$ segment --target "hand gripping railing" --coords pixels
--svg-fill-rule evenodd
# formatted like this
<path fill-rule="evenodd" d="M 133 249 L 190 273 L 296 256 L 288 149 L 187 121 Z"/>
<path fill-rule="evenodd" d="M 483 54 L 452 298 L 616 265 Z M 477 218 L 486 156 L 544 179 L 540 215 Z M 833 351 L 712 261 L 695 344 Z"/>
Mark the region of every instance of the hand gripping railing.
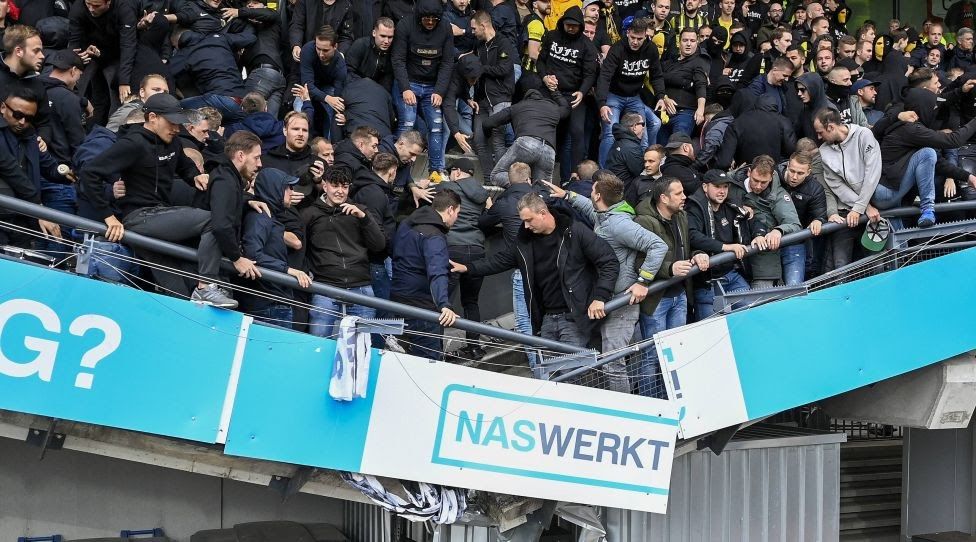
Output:
<path fill-rule="evenodd" d="M 433 322 L 439 322 L 440 313 L 386 300 L 381 298 L 367 296 L 314 281 L 308 291 L 344 302 L 369 307 L 404 317 Z M 476 333 L 519 344 L 566 354 L 589 351 L 582 348 L 465 319 L 458 318 L 452 327 L 469 332 Z M 103 235 L 107 229 L 105 224 L 45 207 L 8 196 L 0 195 L 0 208 L 56 223 Z M 126 230 L 123 240 L 128 245 L 188 261 L 197 261 L 196 250 L 135 233 Z M 271 269 L 260 268 L 262 280 L 297 289 L 301 289 L 295 277 Z M 232 273 L 236 273 L 230 261 L 223 259 L 222 268 Z"/>
<path fill-rule="evenodd" d="M 638 352 L 642 349 L 640 345 L 635 344 L 624 350 L 600 357 L 596 364 L 575 369 L 554 377 L 553 381 L 564 381 L 573 379 L 590 370 L 607 364 Z M 702 272 L 697 266 L 693 265 L 687 276 L 676 277 L 663 281 L 655 282 L 648 287 L 648 295 L 664 290 Z M 935 212 L 946 212 L 976 210 L 976 201 L 935 204 Z M 811 231 L 806 228 L 782 237 L 781 246 L 798 244 L 814 237 Z M 916 207 L 904 207 L 885 211 L 881 214 L 887 218 L 898 218 L 920 214 L 920 209 Z M 628 305 L 631 295 L 626 292 L 616 296 L 605 305 L 605 311 L 609 313 Z M 736 258 L 733 252 L 725 252 L 710 257 L 709 266 L 732 263 Z M 848 228 L 846 224 L 828 222 L 822 226 L 820 237 Z M 751 257 L 761 251 L 750 245 L 747 248 L 745 257 Z M 860 217 L 860 223 L 864 224 L 867 220 L 866 215 Z"/>

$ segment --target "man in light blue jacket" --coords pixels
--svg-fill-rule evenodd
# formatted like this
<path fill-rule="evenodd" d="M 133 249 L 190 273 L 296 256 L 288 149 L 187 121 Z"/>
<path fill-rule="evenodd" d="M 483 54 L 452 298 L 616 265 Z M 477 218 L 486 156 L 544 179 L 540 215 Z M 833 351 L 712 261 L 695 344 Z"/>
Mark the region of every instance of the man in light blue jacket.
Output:
<path fill-rule="evenodd" d="M 575 209 L 588 216 L 595 225 L 594 232 L 611 246 L 620 266 L 618 277 L 614 289 L 615 294 L 626 291 L 631 294 L 630 305 L 611 313 L 601 327 L 603 353 L 624 348 L 631 342 L 639 316 L 639 304 L 647 294 L 647 289 L 663 262 L 668 248 L 666 243 L 659 237 L 634 221 L 635 211 L 624 199 L 624 183 L 608 170 L 600 170 L 593 176 L 594 182 L 589 199 L 573 192 L 568 192 L 552 184 L 548 183 L 554 198 L 565 198 Z M 625 362 L 620 360 L 605 365 L 603 369 L 608 375 L 608 389 L 625 393 L 632 393 Z M 643 256 L 643 261 L 638 269 L 637 262 Z"/>

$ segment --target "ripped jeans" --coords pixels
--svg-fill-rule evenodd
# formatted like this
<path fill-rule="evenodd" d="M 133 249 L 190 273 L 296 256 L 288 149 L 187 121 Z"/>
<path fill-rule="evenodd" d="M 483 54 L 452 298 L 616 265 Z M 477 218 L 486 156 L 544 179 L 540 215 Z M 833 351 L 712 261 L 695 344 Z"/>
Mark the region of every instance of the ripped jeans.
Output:
<path fill-rule="evenodd" d="M 444 125 L 441 107 L 432 107 L 431 98 L 434 92 L 434 85 L 411 82 L 410 87 L 416 97 L 417 103 L 413 106 L 409 106 L 404 103 L 401 90 L 395 81 L 392 92 L 398 120 L 397 136 L 409 130 L 414 129 L 419 111 L 422 115 L 427 126 L 427 143 L 429 164 L 428 171 L 446 172 L 444 156 Z"/>

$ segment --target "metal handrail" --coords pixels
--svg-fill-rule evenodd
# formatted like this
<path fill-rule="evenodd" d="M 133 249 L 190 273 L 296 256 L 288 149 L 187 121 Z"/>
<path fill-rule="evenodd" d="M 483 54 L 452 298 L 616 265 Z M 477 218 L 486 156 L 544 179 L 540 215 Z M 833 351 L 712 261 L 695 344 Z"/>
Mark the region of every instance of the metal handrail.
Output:
<path fill-rule="evenodd" d="M 299 285 L 296 278 L 285 273 L 259 267 L 263 280 L 292 288 L 305 290 L 344 302 L 369 307 L 404 317 L 436 323 L 440 317 L 440 313 L 358 293 L 316 282 L 306 289 Z M 469 332 L 476 333 L 519 344 L 566 354 L 586 352 L 590 350 L 535 336 L 524 334 L 466 319 L 458 318 L 452 327 Z M 107 228 L 105 224 L 45 207 L 9 196 L 0 195 L 0 208 L 56 223 L 103 235 Z M 125 231 L 123 238 L 126 244 L 183 260 L 197 262 L 196 250 L 129 231 Z M 232 273 L 236 273 L 232 263 L 223 258 L 221 268 Z"/>

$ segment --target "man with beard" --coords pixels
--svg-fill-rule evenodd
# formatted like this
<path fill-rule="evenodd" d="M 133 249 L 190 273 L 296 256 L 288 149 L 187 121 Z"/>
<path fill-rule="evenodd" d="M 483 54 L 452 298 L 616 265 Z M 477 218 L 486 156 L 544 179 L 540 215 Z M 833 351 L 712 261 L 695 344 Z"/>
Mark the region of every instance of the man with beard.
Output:
<path fill-rule="evenodd" d="M 283 131 L 285 142 L 269 151 L 262 158 L 265 167 L 278 169 L 299 178 L 299 182 L 291 188 L 295 199 L 294 204 L 296 208 L 303 208 L 312 202 L 316 196 L 315 189 L 325 169 L 324 163 L 315 160 L 311 153 L 308 143 L 309 131 L 309 124 L 307 116 L 303 113 L 291 111 L 287 114 L 283 122 Z"/>
<path fill-rule="evenodd" d="M 761 43 L 765 41 L 771 40 L 774 31 L 781 26 L 784 12 L 783 5 L 778 2 L 772 2 L 769 6 L 765 21 L 760 27 L 757 34 L 757 42 Z"/>
<path fill-rule="evenodd" d="M 50 111 L 50 107 L 43 82 L 37 75 L 41 72 L 45 57 L 42 41 L 37 31 L 32 27 L 21 25 L 12 25 L 4 31 L 2 43 L 4 52 L 2 64 L 0 62 L 0 88 L 4 88 L 15 82 L 20 82 L 34 93 L 38 99 L 37 105 L 38 109 L 33 124 L 43 138 L 47 133 Z"/>
<path fill-rule="evenodd" d="M 192 292 L 192 300 L 235 309 L 238 303 L 212 281 L 218 280 L 222 251 L 211 225 L 211 214 L 205 210 L 191 207 L 173 207 L 169 198 L 174 177 L 192 180 L 198 190 L 206 190 L 209 180 L 182 151 L 180 143 L 175 140 L 181 125 L 187 121 L 186 114 L 172 95 L 161 93 L 148 98 L 144 107 L 145 123 L 126 132 L 107 150 L 87 163 L 80 176 L 80 195 L 104 221 L 107 227 L 105 238 L 112 244 L 121 240 L 126 229 L 148 236 L 172 242 L 187 242 L 198 238 L 198 274 L 204 278 Z M 106 186 L 114 182 L 119 176 L 124 182 L 126 194 L 118 203 L 123 220 L 114 215 L 107 196 Z M 167 273 L 154 272 L 157 282 L 169 290 L 188 295 L 183 280 Z M 252 278 L 260 275 L 253 261 L 238 255 L 234 262 L 235 269 L 242 275 Z M 241 209 L 237 209 L 238 221 Z"/>
<path fill-rule="evenodd" d="M 677 32 L 687 28 L 691 28 L 697 33 L 698 29 L 708 24 L 708 18 L 704 10 L 699 9 L 706 0 L 684 0 L 684 10 L 677 14 L 673 15 L 669 18 L 669 23 L 672 29 Z"/>
<path fill-rule="evenodd" d="M 212 173 L 205 192 L 200 192 L 194 202 L 195 206 L 210 213 L 210 227 L 221 255 L 234 262 L 240 276 L 249 279 L 255 279 L 261 277 L 255 261 L 244 257 L 241 247 L 242 231 L 242 217 L 245 206 L 245 195 L 252 186 L 258 171 L 261 167 L 261 140 L 251 132 L 243 131 L 234 134 L 227 140 L 224 155 L 208 161 L 205 165 L 205 170 Z M 237 264 L 242 260 L 247 260 L 240 265 L 247 268 L 243 270 Z"/>
<path fill-rule="evenodd" d="M 691 248 L 712 256 L 731 251 L 740 260 L 712 267 L 694 277 L 694 300 L 696 320 L 700 321 L 714 314 L 714 295 L 713 284 L 718 281 L 726 292 L 736 292 L 750 289 L 744 275 L 742 260 L 747 249 L 746 245 L 752 238 L 748 217 L 742 208 L 728 200 L 730 178 L 722 171 L 713 169 L 705 173 L 701 189 L 688 199 L 687 212 Z"/>
<path fill-rule="evenodd" d="M 835 67 L 835 56 L 832 49 L 828 48 L 824 48 L 816 52 L 815 59 L 815 65 L 817 73 L 821 76 L 825 78 L 830 71 Z"/>

